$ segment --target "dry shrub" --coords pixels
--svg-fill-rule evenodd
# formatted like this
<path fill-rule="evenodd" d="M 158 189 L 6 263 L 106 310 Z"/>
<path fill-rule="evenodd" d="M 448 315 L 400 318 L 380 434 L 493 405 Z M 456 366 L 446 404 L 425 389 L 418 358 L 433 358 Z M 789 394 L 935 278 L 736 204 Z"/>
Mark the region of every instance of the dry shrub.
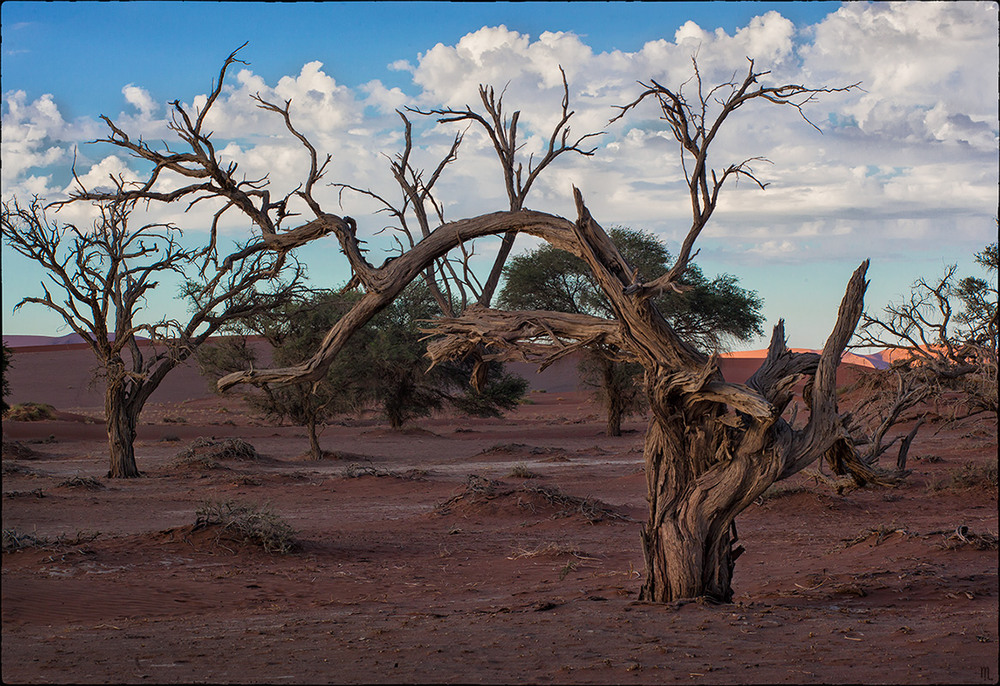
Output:
<path fill-rule="evenodd" d="M 889 524 L 883 524 L 863 530 L 851 539 L 844 539 L 845 543 L 844 548 L 849 548 L 859 543 L 867 541 L 874 537 L 873 545 L 878 545 L 895 534 L 899 534 L 905 537 L 910 537 L 914 535 L 903 526 L 893 522 Z"/>
<path fill-rule="evenodd" d="M 8 441 L 4 440 L 2 443 L 2 455 L 3 459 L 32 459 L 38 457 L 39 453 L 20 442 L 16 441 Z"/>
<path fill-rule="evenodd" d="M 43 403 L 28 402 L 16 404 L 10 407 L 5 418 L 14 421 L 38 421 L 55 419 L 56 409 L 51 405 Z"/>
<path fill-rule="evenodd" d="M 538 478 L 542 475 L 532 471 L 523 463 L 518 463 L 513 466 L 507 476 L 509 478 L 531 479 Z"/>
<path fill-rule="evenodd" d="M 972 489 L 976 488 L 995 491 L 998 489 L 998 462 L 996 458 L 985 463 L 969 461 L 959 468 L 951 470 L 948 479 L 937 487 L 939 488 L 958 489 Z"/>
<path fill-rule="evenodd" d="M 294 551 L 298 546 L 294 538 L 296 531 L 271 509 L 269 505 L 257 505 L 229 500 L 221 502 L 207 500 L 196 512 L 194 531 L 207 528 L 216 527 L 220 529 L 216 537 L 216 541 L 223 539 L 260 546 L 267 552 L 283 554 Z"/>
<path fill-rule="evenodd" d="M 54 539 L 25 532 L 20 532 L 14 529 L 3 529 L 2 536 L 2 552 L 14 552 L 27 549 L 52 550 L 60 550 L 91 542 L 100 536 L 100 532 L 78 532 L 74 535 L 61 535 Z"/>
<path fill-rule="evenodd" d="M 406 480 L 421 481 L 426 480 L 428 474 L 428 470 L 418 469 L 411 469 L 404 472 L 399 472 L 377 468 L 370 464 L 366 465 L 356 463 L 352 463 L 343 471 L 343 478 L 359 478 L 368 476 L 377 477 L 389 477 Z"/>
<path fill-rule="evenodd" d="M 216 459 L 230 459 L 246 461 L 255 461 L 261 459 L 261 456 L 251 444 L 239 438 L 227 438 L 220 441 L 215 441 L 199 438 L 192 443 L 192 448 L 204 447 L 209 449 L 210 456 Z"/>
<path fill-rule="evenodd" d="M 74 476 L 57 484 L 57 487 L 74 489 L 95 490 L 102 490 L 106 486 L 100 481 L 93 477 L 84 477 Z"/>
<path fill-rule="evenodd" d="M 998 539 L 997 535 L 989 532 L 978 534 L 970 531 L 967 526 L 961 524 L 946 540 L 944 546 L 947 549 L 957 549 L 966 546 L 970 546 L 978 550 L 998 550 Z"/>
<path fill-rule="evenodd" d="M 608 520 L 630 520 L 628 516 L 621 513 L 611 506 L 599 500 L 568 495 L 554 487 L 529 485 L 523 484 L 517 487 L 510 487 L 502 482 L 475 475 L 469 475 L 464 491 L 439 504 L 435 510 L 440 514 L 448 514 L 460 506 L 476 509 L 491 501 L 503 499 L 513 501 L 519 509 L 535 512 L 539 509 L 553 510 L 552 518 L 566 517 L 578 515 L 592 523 Z"/>
<path fill-rule="evenodd" d="M 221 460 L 231 460 L 250 461 L 262 459 L 260 455 L 252 445 L 238 438 L 228 438 L 217 441 L 202 438 L 198 438 L 186 449 L 178 453 L 173 463 L 174 466 L 190 466 L 207 469 L 218 469 L 223 467 L 216 461 Z"/>

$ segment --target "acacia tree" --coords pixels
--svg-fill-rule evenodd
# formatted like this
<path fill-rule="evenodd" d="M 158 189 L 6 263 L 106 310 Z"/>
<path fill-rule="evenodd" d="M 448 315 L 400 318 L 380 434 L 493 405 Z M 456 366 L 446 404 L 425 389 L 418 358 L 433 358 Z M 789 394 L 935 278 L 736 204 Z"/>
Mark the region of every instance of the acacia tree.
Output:
<path fill-rule="evenodd" d="M 503 411 L 515 408 L 526 390 L 528 382 L 493 366 L 484 389 L 468 388 L 469 365 L 447 363 L 428 369 L 424 354 L 427 347 L 421 341 L 420 322 L 438 316 L 437 305 L 424 281 L 417 280 L 351 338 L 342 354 L 336 358 L 320 381 L 300 384 L 266 384 L 244 395 L 252 408 L 277 421 L 288 420 L 307 428 L 312 459 L 323 459 L 318 437 L 320 424 L 332 416 L 376 406 L 394 430 L 402 428 L 407 421 L 427 415 L 447 404 L 468 415 L 501 417 Z M 197 356 L 202 371 L 214 381 L 227 374 L 259 365 L 257 351 L 247 340 L 247 336 L 259 336 L 272 347 L 274 364 L 292 364 L 309 355 L 326 331 L 358 301 L 355 293 L 313 290 L 295 302 L 255 316 L 229 329 L 235 335 L 201 348 Z"/>
<path fill-rule="evenodd" d="M 709 281 L 693 263 L 682 277 L 678 289 L 665 291 L 654 299 L 654 304 L 678 335 L 706 350 L 717 350 L 727 338 L 743 340 L 762 332 L 760 309 L 762 302 L 756 293 L 739 288 L 736 277 L 726 274 Z M 546 244 L 527 253 L 510 259 L 504 270 L 505 282 L 497 301 L 502 308 L 513 310 L 550 310 L 612 318 L 615 313 L 584 260 Z M 622 352 L 612 347 L 595 345 L 588 348 L 580 367 L 585 379 L 597 389 L 597 397 L 607 414 L 606 431 L 609 436 L 620 436 L 622 418 L 646 408 L 641 387 L 642 366 L 622 358 Z M 669 251 L 654 235 L 617 226 L 609 231 L 609 235 L 626 261 L 636 270 L 639 279 L 650 279 L 666 271 L 671 261 Z"/>
<path fill-rule="evenodd" d="M 544 311 L 509 313 L 472 305 L 459 317 L 437 319 L 432 328 L 440 336 L 427 346 L 434 361 L 463 357 L 481 346 L 493 360 L 520 356 L 543 361 L 592 344 L 607 343 L 628 352 L 643 366 L 651 414 L 645 445 L 649 514 L 642 536 L 647 571 L 640 597 L 654 602 L 702 596 L 730 601 L 733 566 L 742 549 L 736 545 L 734 518 L 776 480 L 788 477 L 822 457 L 840 474 L 851 470 L 860 481 L 873 476 L 858 459 L 837 408 L 835 372 L 862 310 L 867 260 L 852 275 L 834 329 L 821 354 L 796 354 L 786 349 L 782 322 L 775 327 L 767 359 L 745 385 L 725 382 L 714 356 L 706 356 L 678 335 L 652 303 L 654 297 L 677 286 L 691 261 L 693 246 L 712 215 L 725 181 L 742 176 L 756 182 L 747 160 L 713 172 L 708 163 L 708 149 L 729 116 L 748 103 L 763 101 L 799 110 L 817 94 L 852 88 L 810 88 L 798 85 L 760 86 L 761 73 L 750 60 L 746 75 L 705 91 L 695 68 L 695 93 L 690 97 L 652 81 L 634 101 L 621 107 L 620 117 L 651 98 L 680 145 L 692 210 L 692 224 L 671 269 L 651 280 L 642 282 L 585 206 L 582 192 L 575 188 L 576 221 L 521 207 L 440 224 L 407 250 L 375 268 L 359 247 L 355 220 L 325 212 L 310 194 L 318 153 L 292 125 L 288 107 L 260 104 L 283 115 L 286 125 L 309 152 L 312 172 L 298 192 L 316 218 L 292 231 L 334 233 L 350 263 L 355 284 L 364 290 L 356 305 L 329 330 L 312 358 L 294 366 L 236 373 L 219 380 L 221 390 L 243 383 L 293 383 L 319 380 L 353 334 L 451 250 L 481 236 L 529 233 L 584 259 L 614 311 L 614 319 Z M 797 430 L 781 417 L 802 377 L 812 378 L 805 395 L 810 414 L 806 425 Z M 231 200 L 237 196 L 230 184 L 187 189 Z M 215 172 L 197 161 L 184 168 L 210 174 Z M 152 179 L 140 192 L 156 200 Z M 518 175 L 503 158 L 505 174 Z M 261 217 L 249 210 L 246 214 L 257 223 Z"/>
<path fill-rule="evenodd" d="M 95 202 L 99 215 L 90 228 L 50 221 L 38 197 L 25 208 L 15 200 L 2 203 L 2 238 L 14 250 L 44 267 L 50 283 L 42 286 L 43 296 L 24 298 L 15 309 L 29 303 L 45 306 L 62 317 L 63 321 L 87 343 L 97 359 L 105 387 L 105 411 L 110 457 L 109 478 L 139 477 L 134 448 L 138 420 L 145 403 L 170 371 L 185 361 L 205 340 L 228 322 L 276 307 L 296 291 L 301 273 L 298 265 L 281 254 L 255 252 L 243 246 L 220 264 L 214 251 L 182 248 L 179 229 L 167 224 L 147 224 L 135 229 L 129 225 L 131 202 Z M 171 273 L 189 275 L 199 271 L 199 281 L 188 281 L 183 289 L 191 304 L 187 321 L 162 319 L 149 323 L 142 320 L 143 302 L 158 280 Z"/>
<path fill-rule="evenodd" d="M 327 291 L 310 291 L 271 310 L 260 312 L 230 327 L 227 333 L 236 334 L 200 347 L 196 356 L 202 372 L 215 382 L 223 375 L 258 365 L 257 349 L 247 340 L 250 335 L 265 340 L 273 351 L 272 360 L 278 364 L 292 363 L 309 354 L 315 347 L 325 331 L 350 309 L 356 299 L 353 294 Z M 363 370 L 350 355 L 343 355 L 331 366 L 323 380 L 317 383 L 274 386 L 267 385 L 246 394 L 245 399 L 253 409 L 278 422 L 288 420 L 306 428 L 310 446 L 309 453 L 312 459 L 319 460 L 324 456 L 319 441 L 319 426 L 330 417 L 360 409 L 365 392 Z M 352 353 L 359 352 L 360 336 L 352 341 Z"/>

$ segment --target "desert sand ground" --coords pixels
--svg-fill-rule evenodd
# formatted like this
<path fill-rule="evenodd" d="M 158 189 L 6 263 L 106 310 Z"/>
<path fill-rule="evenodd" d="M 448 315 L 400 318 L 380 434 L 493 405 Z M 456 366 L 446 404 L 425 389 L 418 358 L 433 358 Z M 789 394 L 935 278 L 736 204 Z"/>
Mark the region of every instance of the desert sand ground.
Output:
<path fill-rule="evenodd" d="M 783 482 L 737 519 L 745 554 L 736 563 L 734 604 L 677 603 L 665 606 L 637 602 L 643 566 L 638 534 L 645 515 L 641 417 L 627 423 L 624 437 L 607 438 L 599 411 L 577 385 L 571 364 L 533 377 L 529 402 L 502 420 L 472 419 L 444 412 L 394 432 L 376 417 L 349 418 L 327 427 L 320 441 L 331 457 L 318 462 L 305 459 L 308 442 L 301 427 L 274 427 L 252 416 L 238 397 L 213 397 L 193 368 L 176 372 L 145 410 L 137 444 L 140 480 L 108 481 L 99 389 L 87 389 L 87 351 L 71 348 L 20 353 L 14 358 L 12 402 L 46 401 L 62 412 L 54 422 L 3 422 L 4 442 L 16 441 L 29 451 L 4 454 L 3 529 L 16 531 L 24 547 L 2 553 L 2 675 L 4 682 L 494 683 L 996 683 L 998 651 L 997 550 L 980 544 L 998 529 L 997 490 L 953 480 L 968 464 L 996 463 L 997 424 L 982 417 L 946 427 L 939 419 L 924 425 L 911 451 L 912 474 L 900 488 L 854 490 L 841 494 L 807 473 Z M 295 529 L 296 550 L 281 555 L 235 540 L 217 527 L 198 528 L 196 511 L 209 501 L 266 504 Z M 198 440 L 237 437 L 255 446 L 259 459 L 179 464 L 177 456 Z M 745 377 L 751 361 L 728 367 L 727 378 Z"/>

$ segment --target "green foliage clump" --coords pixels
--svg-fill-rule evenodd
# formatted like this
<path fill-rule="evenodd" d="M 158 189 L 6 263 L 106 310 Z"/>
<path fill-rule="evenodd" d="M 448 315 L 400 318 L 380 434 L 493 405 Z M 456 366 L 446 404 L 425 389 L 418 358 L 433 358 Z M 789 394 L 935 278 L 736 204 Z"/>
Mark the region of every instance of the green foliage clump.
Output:
<path fill-rule="evenodd" d="M 706 350 L 716 351 L 729 341 L 745 340 L 762 333 L 762 300 L 755 292 L 741 288 L 735 276 L 726 273 L 709 280 L 697 265 L 691 265 L 680 280 L 681 292 L 668 291 L 654 298 L 653 302 L 672 328 L 685 340 Z M 614 312 L 588 266 L 581 258 L 547 244 L 522 255 L 511 258 L 504 271 L 506 282 L 497 299 L 501 307 L 512 310 L 547 310 L 581 314 L 613 319 Z M 597 399 L 608 412 L 608 434 L 619 435 L 622 418 L 645 409 L 645 396 L 639 382 L 641 365 L 619 361 L 615 350 L 595 345 L 580 366 L 585 383 L 597 389 Z M 654 235 L 619 226 L 610 230 L 609 234 L 628 264 L 637 270 L 639 281 L 649 281 L 668 271 L 672 259 L 668 250 Z"/>
<path fill-rule="evenodd" d="M 489 366 L 487 384 L 479 391 L 467 387 L 472 365 L 460 363 L 439 364 L 429 370 L 420 329 L 424 322 L 438 315 L 439 308 L 426 285 L 418 280 L 350 338 L 321 381 L 311 384 L 268 386 L 247 396 L 252 407 L 274 421 L 288 421 L 308 427 L 312 454 L 317 460 L 321 457 L 316 428 L 330 417 L 376 406 L 395 429 L 410 420 L 427 415 L 448 403 L 465 413 L 480 416 L 500 416 L 501 411 L 515 408 L 527 389 L 527 381 L 506 373 L 497 362 Z M 292 366 L 314 354 L 326 333 L 357 303 L 357 294 L 328 291 L 316 291 L 286 308 L 246 322 L 242 333 L 262 336 L 272 347 L 274 366 Z M 215 379 L 225 374 L 259 365 L 254 349 L 243 334 L 199 350 L 198 359 L 204 373 Z"/>
<path fill-rule="evenodd" d="M 992 349 L 995 353 L 997 349 L 998 327 L 998 293 L 996 281 L 996 274 L 998 270 L 998 243 L 994 242 L 975 255 L 976 262 L 985 269 L 990 280 L 972 276 L 963 277 L 956 286 L 955 292 L 962 304 L 962 311 L 956 315 L 956 319 L 963 328 L 959 333 L 962 341 Z"/>

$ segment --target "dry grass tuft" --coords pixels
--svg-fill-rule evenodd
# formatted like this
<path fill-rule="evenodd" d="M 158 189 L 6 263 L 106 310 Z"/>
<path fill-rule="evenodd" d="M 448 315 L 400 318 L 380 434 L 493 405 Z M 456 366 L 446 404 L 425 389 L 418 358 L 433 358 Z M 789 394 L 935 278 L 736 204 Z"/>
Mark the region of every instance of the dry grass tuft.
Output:
<path fill-rule="evenodd" d="M 811 493 L 810 489 L 803 485 L 799 484 L 780 484 L 776 483 L 768 487 L 763 494 L 758 497 L 755 502 L 758 506 L 786 497 L 801 493 Z"/>
<path fill-rule="evenodd" d="M 530 549 L 521 547 L 515 548 L 506 558 L 512 560 L 540 557 L 557 557 L 567 555 L 580 559 L 591 560 L 598 559 L 593 557 L 588 556 L 576 548 L 568 545 L 551 542 L 550 543 Z"/>
<path fill-rule="evenodd" d="M 931 491 L 946 490 L 981 489 L 989 491 L 998 491 L 998 462 L 995 457 L 992 461 L 983 462 L 967 462 L 962 467 L 950 470 L 948 478 L 930 485 Z"/>
<path fill-rule="evenodd" d="M 542 477 L 541 475 L 531 470 L 523 463 L 518 463 L 513 466 L 507 476 L 509 478 L 533 479 Z"/>
<path fill-rule="evenodd" d="M 55 408 L 51 405 L 43 403 L 28 402 L 16 404 L 10 407 L 5 416 L 5 419 L 16 421 L 37 421 L 50 420 L 55 418 Z"/>

